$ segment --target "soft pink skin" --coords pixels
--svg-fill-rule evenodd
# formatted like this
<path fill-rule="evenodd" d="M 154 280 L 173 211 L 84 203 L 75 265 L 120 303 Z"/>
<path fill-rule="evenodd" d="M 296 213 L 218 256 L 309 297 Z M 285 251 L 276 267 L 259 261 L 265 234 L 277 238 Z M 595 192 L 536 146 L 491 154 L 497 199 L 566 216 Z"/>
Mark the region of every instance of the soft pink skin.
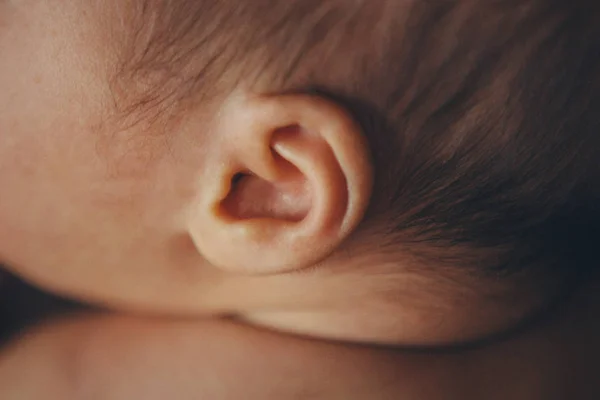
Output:
<path fill-rule="evenodd" d="M 227 102 L 228 106 L 190 110 L 166 136 L 157 133 L 153 125 L 140 124 L 124 129 L 115 128 L 109 82 L 114 72 L 119 33 L 128 30 L 119 17 L 125 3 L 115 0 L 103 2 L 55 2 L 47 0 L 0 1 L 0 185 L 0 261 L 8 265 L 12 272 L 46 289 L 113 308 L 142 312 L 205 315 L 236 313 L 258 324 L 314 336 L 389 343 L 432 344 L 471 340 L 511 326 L 540 301 L 534 290 L 502 294 L 506 301 L 498 301 L 494 289 L 460 276 L 441 277 L 419 273 L 419 265 L 404 269 L 411 261 L 395 254 L 375 254 L 380 237 L 366 238 L 352 247 L 354 253 L 327 260 L 305 273 L 273 270 L 283 258 L 285 265 L 333 250 L 358 224 L 370 195 L 368 155 L 359 133 L 344 113 L 316 100 L 268 98 L 260 108 L 251 101 Z M 205 200 L 220 190 L 215 178 L 227 183 L 226 165 L 238 163 L 271 173 L 269 164 L 256 149 L 267 142 L 304 172 L 288 179 L 301 179 L 291 185 L 272 185 L 278 191 L 260 210 L 273 210 L 274 216 L 312 216 L 304 231 L 268 225 L 253 230 L 225 229 L 218 217 L 210 219 Z M 263 129 L 267 124 L 290 123 L 308 116 L 317 140 L 295 143 L 280 140 Z M 249 184 L 242 196 L 260 198 L 264 186 Z M 346 204 L 347 214 L 331 214 L 332 204 Z M 269 254 L 269 271 L 263 258 L 246 254 Z M 247 259 L 249 274 L 239 271 Z M 207 119 L 206 115 L 220 115 L 222 120 Z"/>
<path fill-rule="evenodd" d="M 119 317 L 88 317 L 47 325 L 27 336 L 0 354 L 0 397 L 8 399 L 122 399 L 207 398 L 216 400 L 305 398 L 328 399 L 493 400 L 530 400 L 597 399 L 600 395 L 600 385 L 597 378 L 600 356 L 600 324 L 597 317 L 600 307 L 597 287 L 580 296 L 553 320 L 512 339 L 475 350 L 443 353 L 410 353 L 382 348 L 357 347 L 293 338 L 219 321 L 169 321 L 134 319 Z"/>
<path fill-rule="evenodd" d="M 163 138 L 137 127 L 118 133 L 105 124 L 111 98 L 106 84 L 113 57 L 110 34 L 122 0 L 57 2 L 49 0 L 5 0 L 0 2 L 0 183 L 0 261 L 10 265 L 11 271 L 49 290 L 124 310 L 201 315 L 234 311 L 257 323 L 308 335 L 356 340 L 429 344 L 473 338 L 511 324 L 534 302 L 526 293 L 501 307 L 486 300 L 469 281 L 456 286 L 417 273 L 389 275 L 402 260 L 384 255 L 370 255 L 321 264 L 318 271 L 256 278 L 229 273 L 210 265 L 189 239 L 189 204 L 201 195 L 211 146 L 201 117 L 188 116 L 166 147 Z M 597 308 L 580 307 L 554 325 L 508 342 L 473 352 L 452 355 L 422 356 L 294 339 L 217 321 L 179 322 L 133 320 L 123 317 L 93 318 L 50 324 L 4 349 L 0 359 L 0 398 L 166 398 L 240 398 L 240 393 L 251 393 L 248 398 L 286 398 L 310 391 L 323 393 L 322 398 L 506 399 L 599 398 L 598 389 L 593 387 L 598 355 Z"/>

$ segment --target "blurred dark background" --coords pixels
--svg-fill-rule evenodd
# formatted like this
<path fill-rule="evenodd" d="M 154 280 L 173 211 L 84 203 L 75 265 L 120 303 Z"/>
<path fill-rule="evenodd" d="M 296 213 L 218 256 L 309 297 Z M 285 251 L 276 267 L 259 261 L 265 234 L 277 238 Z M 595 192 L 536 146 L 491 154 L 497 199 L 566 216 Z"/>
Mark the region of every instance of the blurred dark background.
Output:
<path fill-rule="evenodd" d="M 3 344 L 15 335 L 35 324 L 41 322 L 45 319 L 80 310 L 85 306 L 50 294 L 36 288 L 4 271 L 0 265 L 0 344 Z"/>

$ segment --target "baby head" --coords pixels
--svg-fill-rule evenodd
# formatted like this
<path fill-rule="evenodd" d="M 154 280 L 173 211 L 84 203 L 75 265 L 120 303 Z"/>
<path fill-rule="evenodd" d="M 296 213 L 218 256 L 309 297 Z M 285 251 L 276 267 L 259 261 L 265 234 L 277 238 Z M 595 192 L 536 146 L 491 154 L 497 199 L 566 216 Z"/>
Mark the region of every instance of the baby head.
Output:
<path fill-rule="evenodd" d="M 512 0 L 490 1 L 316 1 L 141 0 L 89 2 L 9 1 L 0 1 L 0 186 L 0 259 L 11 271 L 51 291 L 114 308 L 148 312 L 211 315 L 229 314 L 278 329 L 326 338 L 400 344 L 435 344 L 468 341 L 508 328 L 540 308 L 593 267 L 589 255 L 598 240 L 598 195 L 600 28 L 596 23 L 600 8 L 585 1 Z"/>

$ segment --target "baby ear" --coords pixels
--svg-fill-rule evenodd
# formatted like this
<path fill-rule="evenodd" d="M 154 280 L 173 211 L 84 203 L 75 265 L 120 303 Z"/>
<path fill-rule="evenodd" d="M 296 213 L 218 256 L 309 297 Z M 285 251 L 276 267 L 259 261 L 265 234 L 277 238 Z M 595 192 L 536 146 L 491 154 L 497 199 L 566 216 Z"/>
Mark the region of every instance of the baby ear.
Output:
<path fill-rule="evenodd" d="M 215 266 L 237 273 L 266 274 L 289 272 L 311 266 L 330 255 L 358 225 L 363 217 L 371 197 L 373 173 L 368 146 L 360 128 L 345 110 L 332 102 L 315 96 L 303 95 L 277 95 L 261 97 L 235 96 L 225 103 L 217 118 L 216 129 L 212 131 L 210 156 L 204 176 L 200 196 L 189 226 L 190 235 L 203 256 Z"/>

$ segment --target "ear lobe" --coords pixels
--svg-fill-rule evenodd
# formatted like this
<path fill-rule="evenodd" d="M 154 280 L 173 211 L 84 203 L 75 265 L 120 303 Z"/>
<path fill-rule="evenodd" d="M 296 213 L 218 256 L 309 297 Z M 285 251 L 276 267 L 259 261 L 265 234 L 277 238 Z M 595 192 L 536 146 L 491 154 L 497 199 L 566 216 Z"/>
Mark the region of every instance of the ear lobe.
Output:
<path fill-rule="evenodd" d="M 313 96 L 289 95 L 253 98 L 237 97 L 227 103 L 220 115 L 217 129 L 212 164 L 208 166 L 214 174 L 207 175 L 195 215 L 190 224 L 190 234 L 200 252 L 214 265 L 233 272 L 267 274 L 287 272 L 311 266 L 330 255 L 357 226 L 362 219 L 371 196 L 372 174 L 368 148 L 360 130 L 349 115 L 335 104 Z"/>

